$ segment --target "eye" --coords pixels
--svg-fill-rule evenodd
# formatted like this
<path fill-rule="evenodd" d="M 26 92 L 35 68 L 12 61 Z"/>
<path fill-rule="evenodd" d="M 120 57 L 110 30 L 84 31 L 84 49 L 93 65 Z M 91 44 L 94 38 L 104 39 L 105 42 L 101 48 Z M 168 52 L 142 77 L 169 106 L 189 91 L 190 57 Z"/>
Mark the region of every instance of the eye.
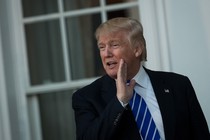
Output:
<path fill-rule="evenodd" d="M 114 48 L 118 48 L 120 45 L 121 44 L 117 42 L 113 42 L 112 44 L 111 42 L 111 47 Z"/>
<path fill-rule="evenodd" d="M 98 47 L 100 51 L 104 51 L 105 49 L 105 45 L 99 45 Z"/>

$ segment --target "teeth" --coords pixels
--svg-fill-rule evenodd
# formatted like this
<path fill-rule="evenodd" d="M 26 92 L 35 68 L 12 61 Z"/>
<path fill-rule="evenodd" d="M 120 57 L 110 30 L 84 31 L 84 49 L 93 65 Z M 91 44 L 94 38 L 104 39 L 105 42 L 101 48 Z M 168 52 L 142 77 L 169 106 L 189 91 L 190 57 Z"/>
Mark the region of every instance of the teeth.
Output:
<path fill-rule="evenodd" d="M 109 66 L 113 64 L 116 64 L 116 62 L 107 62 L 107 66 L 108 64 Z"/>

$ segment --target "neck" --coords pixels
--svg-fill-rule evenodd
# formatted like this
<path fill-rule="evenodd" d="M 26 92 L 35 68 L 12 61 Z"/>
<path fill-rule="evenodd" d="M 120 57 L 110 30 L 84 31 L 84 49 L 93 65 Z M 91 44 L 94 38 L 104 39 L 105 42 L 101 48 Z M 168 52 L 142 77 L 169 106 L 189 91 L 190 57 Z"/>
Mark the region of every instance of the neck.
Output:
<path fill-rule="evenodd" d="M 128 72 L 127 79 L 129 80 L 133 78 L 139 71 L 141 67 L 141 63 L 138 68 L 137 66 L 136 69 L 132 69 L 132 72 Z"/>

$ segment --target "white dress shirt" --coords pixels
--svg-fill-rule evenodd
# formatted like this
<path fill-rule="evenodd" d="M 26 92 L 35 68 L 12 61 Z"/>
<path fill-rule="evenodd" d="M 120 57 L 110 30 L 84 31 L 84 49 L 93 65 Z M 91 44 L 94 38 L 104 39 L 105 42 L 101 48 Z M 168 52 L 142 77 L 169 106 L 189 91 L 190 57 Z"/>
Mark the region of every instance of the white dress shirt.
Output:
<path fill-rule="evenodd" d="M 141 65 L 139 72 L 135 75 L 133 79 L 136 81 L 136 84 L 134 88 L 137 93 L 144 99 L 147 105 L 153 119 L 159 132 L 161 139 L 161 140 L 165 140 L 165 136 L 164 131 L 162 118 L 155 94 L 149 77 L 147 73 L 145 71 L 143 67 Z"/>

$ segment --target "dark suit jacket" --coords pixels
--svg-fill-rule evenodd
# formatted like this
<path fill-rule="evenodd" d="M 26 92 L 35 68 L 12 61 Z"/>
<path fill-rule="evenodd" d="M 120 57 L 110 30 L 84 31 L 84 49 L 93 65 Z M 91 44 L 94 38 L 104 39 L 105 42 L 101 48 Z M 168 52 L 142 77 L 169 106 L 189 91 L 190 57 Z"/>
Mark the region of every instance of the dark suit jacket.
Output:
<path fill-rule="evenodd" d="M 73 108 L 75 112 L 76 127 L 77 137 L 78 140 L 141 140 L 133 115 L 128 104 L 125 109 L 121 105 L 116 96 L 116 88 L 115 81 L 111 78 L 106 75 L 95 81 L 89 85 L 79 90 L 73 94 L 72 102 Z M 174 73 L 158 72 L 151 71 L 146 69 L 151 81 L 159 106 L 163 121 L 165 136 L 166 140 L 209 140 L 209 132 L 207 124 L 200 106 L 197 99 L 193 88 L 188 78 Z"/>

